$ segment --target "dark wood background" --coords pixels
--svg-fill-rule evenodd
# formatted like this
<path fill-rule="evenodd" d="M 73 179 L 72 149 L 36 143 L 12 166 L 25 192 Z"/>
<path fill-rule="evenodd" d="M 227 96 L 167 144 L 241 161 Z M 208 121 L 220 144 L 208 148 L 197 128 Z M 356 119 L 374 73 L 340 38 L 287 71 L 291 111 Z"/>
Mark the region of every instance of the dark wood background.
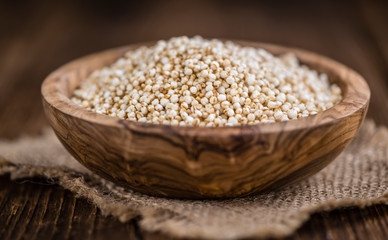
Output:
<path fill-rule="evenodd" d="M 0 2 L 0 138 L 14 139 L 23 134 L 38 135 L 46 124 L 40 100 L 40 85 L 45 76 L 51 71 L 70 60 L 95 51 L 141 41 L 152 40 L 174 36 L 198 34 L 207 37 L 239 39 L 269 42 L 308 49 L 329 56 L 355 69 L 366 78 L 373 93 L 368 116 L 381 125 L 388 125 L 388 1 L 299 1 L 295 0 L 257 1 L 96 1 L 89 0 L 71 1 L 9 1 Z M 98 209 L 83 199 L 76 199 L 75 195 L 58 186 L 50 184 L 41 179 L 11 181 L 8 176 L 1 176 L 0 181 L 0 239 L 105 239 L 109 238 L 150 239 L 167 238 L 162 234 L 144 232 L 138 225 L 139 217 L 124 225 L 111 217 L 103 217 Z M 388 205 L 376 205 L 364 209 L 350 208 L 314 214 L 290 239 L 388 239 Z"/>

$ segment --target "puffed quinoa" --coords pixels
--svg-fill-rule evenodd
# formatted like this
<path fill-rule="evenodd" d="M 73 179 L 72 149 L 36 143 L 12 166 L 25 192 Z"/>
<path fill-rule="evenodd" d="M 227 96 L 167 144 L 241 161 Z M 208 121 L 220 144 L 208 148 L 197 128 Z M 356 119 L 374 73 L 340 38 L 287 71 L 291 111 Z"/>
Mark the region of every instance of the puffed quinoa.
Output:
<path fill-rule="evenodd" d="M 216 39 L 207 40 L 198 36 L 190 38 L 184 36 L 159 41 L 152 47 L 142 47 L 128 52 L 109 67 L 94 71 L 74 92 L 72 100 L 82 107 L 95 112 L 124 119 L 160 124 L 167 124 L 179 126 L 229 126 L 291 120 L 316 114 L 333 106 L 341 100 L 341 90 L 337 85 L 329 83 L 327 75 L 319 73 L 299 63 L 297 58 L 291 53 L 275 56 L 262 49 L 240 46 L 232 42 L 222 42 Z"/>

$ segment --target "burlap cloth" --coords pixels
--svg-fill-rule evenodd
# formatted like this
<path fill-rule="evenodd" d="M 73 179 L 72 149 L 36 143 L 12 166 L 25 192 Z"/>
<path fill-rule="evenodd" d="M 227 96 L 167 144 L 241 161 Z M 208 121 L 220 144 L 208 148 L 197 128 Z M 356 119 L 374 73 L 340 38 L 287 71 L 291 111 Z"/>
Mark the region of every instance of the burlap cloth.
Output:
<path fill-rule="evenodd" d="M 245 198 L 217 201 L 199 201 L 177 200 L 151 197 L 124 189 L 93 174 L 82 166 L 68 154 L 56 138 L 52 131 L 47 129 L 41 137 L 24 137 L 14 141 L 0 141 L 0 174 L 10 173 L 13 179 L 36 176 L 43 176 L 97 205 L 101 210 L 103 214 L 116 216 L 122 223 L 137 216 L 141 216 L 140 227 L 148 231 L 160 231 L 174 237 L 205 238 L 215 238 L 282 237 L 292 234 L 314 212 L 347 206 L 357 206 L 362 207 L 373 204 L 382 203 L 388 204 L 388 129 L 384 127 L 376 127 L 371 120 L 365 122 L 358 135 L 348 148 L 333 162 L 324 170 L 304 181 L 284 189 L 268 193 Z"/>

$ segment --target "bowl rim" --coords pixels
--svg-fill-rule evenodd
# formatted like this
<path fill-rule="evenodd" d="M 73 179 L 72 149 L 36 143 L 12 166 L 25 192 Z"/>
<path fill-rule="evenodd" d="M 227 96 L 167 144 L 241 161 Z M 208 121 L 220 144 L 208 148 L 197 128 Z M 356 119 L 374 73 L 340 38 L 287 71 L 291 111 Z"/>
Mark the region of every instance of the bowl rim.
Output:
<path fill-rule="evenodd" d="M 251 124 L 253 125 L 245 125 L 214 127 L 184 126 L 177 126 L 134 121 L 132 120 L 122 119 L 98 113 L 85 109 L 71 101 L 71 99 L 64 94 L 63 89 L 59 89 L 59 82 L 64 80 L 63 76 L 77 70 L 81 69 L 91 62 L 108 54 L 117 54 L 112 63 L 122 56 L 128 51 L 141 46 L 148 46 L 155 43 L 156 41 L 132 44 L 93 53 L 66 63 L 48 75 L 42 83 L 41 88 L 42 100 L 50 106 L 66 115 L 94 124 L 140 132 L 150 134 L 157 134 L 172 133 L 179 135 L 198 137 L 225 136 L 235 135 L 268 134 L 287 131 L 294 131 L 314 127 L 320 127 L 329 124 L 333 124 L 348 117 L 361 109 L 366 109 L 370 99 L 370 89 L 364 78 L 360 74 L 340 63 L 327 57 L 308 51 L 297 48 L 274 44 L 239 40 L 224 40 L 227 41 L 232 41 L 242 46 L 262 48 L 275 55 L 282 53 L 291 52 L 295 54 L 303 65 L 308 65 L 313 63 L 322 66 L 332 72 L 328 76 L 335 74 L 345 85 L 341 89 L 343 97 L 341 101 L 332 107 L 326 110 L 310 116 L 282 122 Z M 97 69 L 97 68 L 91 70 L 88 74 Z"/>

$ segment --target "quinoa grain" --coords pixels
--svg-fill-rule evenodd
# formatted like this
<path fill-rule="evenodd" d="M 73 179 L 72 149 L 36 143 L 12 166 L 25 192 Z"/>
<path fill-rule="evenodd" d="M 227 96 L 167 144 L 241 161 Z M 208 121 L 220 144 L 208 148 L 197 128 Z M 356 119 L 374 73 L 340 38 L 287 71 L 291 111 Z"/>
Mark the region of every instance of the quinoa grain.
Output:
<path fill-rule="evenodd" d="M 291 120 L 316 114 L 329 108 L 341 100 L 341 90 L 337 85 L 329 83 L 327 75 L 318 73 L 300 64 L 293 54 L 274 56 L 265 50 L 248 47 L 243 47 L 231 42 L 222 42 L 218 40 L 207 40 L 197 36 L 193 38 L 183 37 L 173 38 L 167 41 L 162 40 L 152 47 L 143 47 L 130 51 L 110 66 L 94 72 L 74 91 L 72 101 L 89 110 L 102 114 L 135 121 L 182 126 L 230 126 Z"/>

